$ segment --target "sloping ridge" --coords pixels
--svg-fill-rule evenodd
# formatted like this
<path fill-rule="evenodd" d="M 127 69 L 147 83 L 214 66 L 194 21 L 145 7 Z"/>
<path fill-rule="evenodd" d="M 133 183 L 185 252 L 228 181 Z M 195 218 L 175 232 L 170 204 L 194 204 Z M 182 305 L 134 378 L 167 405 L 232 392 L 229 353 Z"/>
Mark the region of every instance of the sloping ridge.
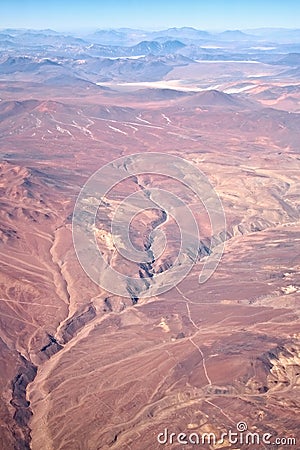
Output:
<path fill-rule="evenodd" d="M 247 106 L 247 100 L 244 101 L 230 94 L 225 93 L 217 90 L 208 90 L 202 92 L 196 93 L 189 99 L 184 101 L 186 106 L 218 106 L 222 107 L 227 106 L 236 107 Z"/>
<path fill-rule="evenodd" d="M 18 72 L 34 72 L 40 68 L 44 66 L 48 67 L 51 66 L 61 66 L 57 62 L 47 59 L 40 60 L 36 58 L 28 57 L 8 57 L 6 61 L 2 62 L 0 65 L 0 73 L 7 74 Z"/>
<path fill-rule="evenodd" d="M 34 108 L 40 103 L 39 100 L 37 100 L 31 99 L 33 100 L 14 101 L 16 100 L 0 102 L 0 120 L 3 120 L 11 116 L 15 116 L 19 114 L 25 113 L 32 110 Z"/>

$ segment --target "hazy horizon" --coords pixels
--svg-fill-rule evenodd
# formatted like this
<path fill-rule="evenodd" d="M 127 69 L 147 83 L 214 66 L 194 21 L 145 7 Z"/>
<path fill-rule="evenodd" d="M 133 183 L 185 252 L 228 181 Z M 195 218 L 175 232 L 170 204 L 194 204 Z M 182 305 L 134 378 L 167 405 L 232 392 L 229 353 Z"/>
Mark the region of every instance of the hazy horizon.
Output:
<path fill-rule="evenodd" d="M 13 0 L 4 2 L 0 8 L 0 29 L 14 28 L 29 29 L 52 29 L 59 32 L 94 29 L 104 29 L 129 28 L 146 30 L 176 27 L 180 28 L 185 26 L 208 31 L 237 30 L 242 30 L 262 28 L 280 28 L 295 29 L 299 28 L 300 3 L 295 0 L 287 0 L 283 2 L 279 0 L 269 1 L 250 0 L 243 1 L 229 0 L 225 2 L 221 0 L 203 1 L 187 0 L 159 1 L 133 0 L 125 2 L 118 0 L 109 2 L 103 1 L 89 0 L 85 3 L 67 0 L 63 2 L 56 0 L 42 4 L 37 0 Z"/>
<path fill-rule="evenodd" d="M 241 28 L 220 28 L 216 29 L 206 28 L 200 28 L 192 27 L 188 25 L 184 25 L 177 27 L 138 27 L 140 28 L 132 27 L 114 27 L 110 26 L 104 27 L 96 27 L 98 26 L 77 28 L 68 29 L 68 28 L 62 29 L 46 27 L 41 28 L 37 27 L 11 27 L 13 26 L 5 27 L 0 27 L 0 31 L 10 30 L 27 31 L 39 31 L 43 32 L 48 31 L 59 33 L 68 32 L 90 32 L 99 31 L 126 30 L 151 32 L 167 30 L 168 29 L 179 29 L 177 30 L 188 28 L 193 29 L 199 31 L 203 31 L 211 33 L 218 33 L 226 31 L 240 31 L 244 33 L 249 33 L 252 31 L 264 30 L 283 31 L 296 31 L 300 30 L 300 26 L 298 27 L 265 27 Z"/>

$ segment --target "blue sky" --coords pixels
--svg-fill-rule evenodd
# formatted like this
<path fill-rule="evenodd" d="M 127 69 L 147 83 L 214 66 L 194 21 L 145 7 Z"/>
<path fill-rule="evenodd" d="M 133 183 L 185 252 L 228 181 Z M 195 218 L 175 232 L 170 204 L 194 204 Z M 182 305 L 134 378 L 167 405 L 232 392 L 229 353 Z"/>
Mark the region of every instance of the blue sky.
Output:
<path fill-rule="evenodd" d="M 189 26 L 201 29 L 215 30 L 256 28 L 257 27 L 277 27 L 300 28 L 300 0 L 161 0 L 88 0 L 84 1 L 72 0 L 0 0 L 0 28 L 19 27 L 40 29 L 49 28 L 60 30 L 125 27 L 155 29 L 159 28 Z"/>

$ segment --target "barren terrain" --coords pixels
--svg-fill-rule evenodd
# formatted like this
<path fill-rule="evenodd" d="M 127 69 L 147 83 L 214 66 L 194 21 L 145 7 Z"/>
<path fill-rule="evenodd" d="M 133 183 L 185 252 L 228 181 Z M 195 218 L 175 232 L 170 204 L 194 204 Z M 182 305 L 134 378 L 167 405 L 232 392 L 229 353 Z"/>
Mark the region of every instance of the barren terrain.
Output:
<path fill-rule="evenodd" d="M 0 353 L 1 375 L 0 440 L 2 449 L 63 450 L 127 449 L 138 450 L 161 448 L 156 436 L 166 428 L 171 432 L 222 433 L 244 420 L 251 431 L 272 434 L 272 442 L 278 437 L 294 437 L 299 440 L 300 343 L 299 339 L 300 257 L 300 114 L 300 79 L 287 73 L 290 66 L 264 63 L 207 63 L 194 61 L 172 69 L 159 80 L 145 80 L 128 86 L 120 81 L 74 85 L 69 80 L 64 87 L 39 83 L 40 72 L 10 75 L 1 74 L 0 109 L 0 179 L 1 199 L 0 222 Z M 179 238 L 174 221 L 153 210 L 141 215 L 132 225 L 132 238 L 138 248 L 148 248 L 150 232 L 159 225 L 168 238 L 168 246 L 159 259 L 148 265 L 128 262 L 116 252 L 110 233 L 110 220 L 118 203 L 130 193 L 155 187 L 173 191 L 187 203 L 198 223 L 201 234 L 197 263 L 185 280 L 162 295 L 144 298 L 129 285 L 129 297 L 120 297 L 105 291 L 91 281 L 78 262 L 72 240 L 72 213 L 80 189 L 97 168 L 121 156 L 128 156 L 129 166 L 132 153 L 159 152 L 184 157 L 206 174 L 222 201 L 227 221 L 226 233 L 221 227 L 212 235 L 208 218 L 197 198 L 173 180 L 148 173 L 128 180 L 113 191 L 98 215 L 96 232 L 99 248 L 112 266 L 119 271 L 145 280 L 145 289 L 151 289 L 153 274 L 167 272 L 172 265 Z M 225 252 L 217 270 L 205 284 L 199 284 L 198 280 L 204 260 L 224 241 Z M 236 449 L 226 440 L 222 449 Z M 182 445 L 176 442 L 165 447 L 179 449 Z M 203 449 L 222 448 L 205 443 Z M 279 450 L 289 447 L 277 444 Z"/>

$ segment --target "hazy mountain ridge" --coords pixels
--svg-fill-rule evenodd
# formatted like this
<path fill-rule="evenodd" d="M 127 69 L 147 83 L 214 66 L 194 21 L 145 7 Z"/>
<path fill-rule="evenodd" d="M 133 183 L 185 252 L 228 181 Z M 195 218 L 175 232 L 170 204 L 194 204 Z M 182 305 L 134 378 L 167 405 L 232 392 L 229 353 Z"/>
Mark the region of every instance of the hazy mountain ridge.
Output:
<path fill-rule="evenodd" d="M 111 30 L 98 30 L 93 33 L 80 36 L 46 30 L 23 30 L 7 29 L 0 31 L 0 75 L 5 76 L 11 75 L 15 81 L 21 80 L 33 74 L 33 82 L 66 85 L 114 81 L 143 82 L 159 81 L 165 78 L 174 68 L 200 61 L 251 61 L 284 66 L 283 70 L 289 76 L 288 70 L 298 65 L 300 50 L 297 54 L 297 44 L 276 44 L 267 40 L 266 31 L 264 37 L 237 30 L 229 30 L 217 33 L 199 30 L 189 27 L 182 27 L 156 31 L 123 29 Z"/>

